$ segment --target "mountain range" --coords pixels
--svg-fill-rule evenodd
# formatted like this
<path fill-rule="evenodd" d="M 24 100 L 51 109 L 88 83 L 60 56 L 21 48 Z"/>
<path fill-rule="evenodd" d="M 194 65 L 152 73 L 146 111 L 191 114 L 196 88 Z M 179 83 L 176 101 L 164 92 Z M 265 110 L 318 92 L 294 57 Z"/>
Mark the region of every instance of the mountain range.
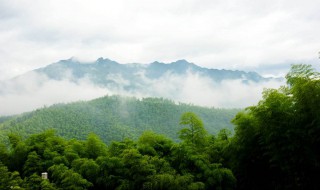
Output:
<path fill-rule="evenodd" d="M 199 106 L 233 108 L 243 108 L 255 104 L 260 99 L 263 88 L 272 88 L 280 86 L 281 78 L 264 77 L 255 72 L 248 72 L 236 70 L 227 70 L 211 69 L 198 66 L 185 60 L 180 60 L 170 63 L 155 62 L 148 64 L 131 63 L 129 64 L 121 64 L 115 61 L 108 59 L 100 58 L 92 62 L 81 62 L 74 58 L 71 58 L 66 60 L 62 60 L 44 67 L 36 69 L 7 81 L 0 81 L 0 104 L 4 106 L 0 111 L 0 115 L 8 115 L 31 111 L 44 105 L 52 105 L 58 103 L 66 103 L 81 100 L 89 100 L 107 95 L 118 95 L 141 98 L 152 97 L 164 98 L 172 100 L 176 102 L 191 103 Z"/>
<path fill-rule="evenodd" d="M 62 60 L 56 63 L 51 64 L 43 68 L 34 70 L 38 73 L 44 74 L 54 80 L 61 80 L 68 78 L 75 82 L 81 79 L 86 78 L 93 82 L 95 84 L 106 87 L 122 87 L 127 90 L 138 89 L 147 85 L 149 80 L 155 80 L 163 78 L 168 75 L 181 75 L 196 74 L 202 77 L 206 77 L 215 82 L 220 82 L 224 80 L 240 80 L 245 83 L 250 82 L 266 82 L 274 78 L 265 78 L 255 72 L 250 72 L 226 70 L 210 69 L 198 66 L 185 60 L 180 60 L 167 64 L 159 62 L 155 62 L 148 64 L 140 64 L 136 63 L 126 64 L 120 64 L 109 59 L 98 58 L 94 63 L 82 63 L 72 58 L 66 60 Z"/>

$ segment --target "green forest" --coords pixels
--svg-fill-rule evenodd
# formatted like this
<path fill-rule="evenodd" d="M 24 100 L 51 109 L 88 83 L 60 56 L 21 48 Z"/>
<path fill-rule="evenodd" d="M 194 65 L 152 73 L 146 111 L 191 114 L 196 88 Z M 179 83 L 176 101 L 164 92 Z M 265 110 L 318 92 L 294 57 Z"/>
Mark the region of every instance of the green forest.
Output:
<path fill-rule="evenodd" d="M 9 134 L 3 133 L 8 138 L 8 142 L 3 142 L 0 146 L 0 189 L 26 189 L 39 190 L 64 189 L 68 190 L 97 189 L 139 189 L 162 190 L 209 189 L 226 190 L 230 189 L 249 190 L 260 189 L 264 190 L 275 189 L 304 189 L 313 190 L 320 189 L 320 79 L 320 73 L 316 71 L 309 65 L 293 65 L 290 71 L 286 76 L 287 84 L 277 89 L 266 89 L 263 93 L 263 98 L 257 105 L 249 107 L 239 113 L 231 120 L 235 127 L 234 132 L 227 129 L 222 129 L 215 134 L 209 132 L 201 115 L 192 111 L 182 112 L 176 124 L 179 128 L 176 135 L 179 140 L 174 140 L 171 136 L 154 131 L 146 127 L 140 136 L 136 138 L 125 136 L 119 140 L 105 141 L 100 134 L 90 133 L 83 139 L 74 139 L 67 136 L 63 137 L 51 129 L 39 133 L 26 135 L 17 133 L 13 130 Z M 3 118 L 3 124 L 10 122 L 18 122 L 16 118 Z M 41 172 L 48 172 L 48 179 L 41 179 Z M 19 127 L 14 129 L 23 129 L 22 123 Z"/>
<path fill-rule="evenodd" d="M 53 106 L 41 108 L 34 111 L 20 115 L 8 117 L 0 117 L 0 141 L 8 141 L 7 134 L 13 132 L 17 133 L 24 138 L 28 137 L 29 135 L 43 132 L 49 129 L 55 129 L 57 135 L 69 139 L 75 138 L 81 140 L 85 140 L 88 135 L 93 132 L 99 136 L 105 143 L 109 144 L 113 141 L 120 141 L 127 137 L 136 141 L 145 130 L 151 130 L 157 133 L 165 135 L 175 141 L 179 140 L 177 132 L 181 129 L 179 121 L 181 115 L 185 112 L 192 112 L 198 115 L 203 121 L 209 133 L 213 134 L 217 134 L 221 129 L 226 128 L 233 131 L 233 126 L 230 121 L 241 109 L 230 109 L 208 108 L 181 103 L 176 103 L 170 100 L 159 98 L 145 98 L 139 99 L 132 97 L 110 96 L 100 98 L 89 101 L 82 101 L 66 104 L 57 104 Z"/>

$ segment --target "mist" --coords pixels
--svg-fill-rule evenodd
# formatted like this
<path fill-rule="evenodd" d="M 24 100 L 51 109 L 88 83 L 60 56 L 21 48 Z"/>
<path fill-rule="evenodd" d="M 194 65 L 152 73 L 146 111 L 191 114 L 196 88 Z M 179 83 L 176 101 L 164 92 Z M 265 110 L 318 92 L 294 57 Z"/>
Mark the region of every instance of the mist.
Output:
<path fill-rule="evenodd" d="M 7 81 L 0 84 L 1 89 L 0 92 L 0 103 L 1 107 L 0 111 L 0 115 L 7 115 L 18 114 L 23 112 L 32 111 L 32 110 L 57 103 L 67 103 L 75 101 L 84 100 L 88 100 L 96 98 L 111 93 L 106 89 L 100 88 L 94 85 L 89 81 L 85 79 L 82 80 L 77 83 L 72 82 L 69 80 L 55 81 L 57 80 L 50 80 L 44 75 L 32 72 L 20 78 L 17 78 L 12 81 Z"/>
<path fill-rule="evenodd" d="M 279 88 L 284 83 L 275 80 L 261 83 L 256 83 L 252 82 L 246 83 L 240 80 L 225 80 L 218 83 L 213 81 L 209 78 L 190 72 L 184 75 L 180 75 L 168 73 L 157 79 L 150 79 L 146 77 L 140 72 L 142 83 L 137 90 L 125 90 L 125 86 L 131 85 L 132 81 L 127 81 L 122 75 L 111 75 L 107 77 L 117 83 L 117 86 L 103 87 L 92 83 L 88 77 L 81 78 L 75 81 L 72 75 L 67 75 L 63 80 L 55 80 L 49 79 L 46 75 L 35 72 L 30 72 L 26 74 L 8 81 L 4 81 L 0 83 L 0 115 L 12 115 L 34 110 L 45 106 L 49 106 L 58 103 L 68 103 L 81 100 L 89 100 L 108 95 L 134 96 L 138 98 L 149 97 L 161 97 L 173 100 L 176 102 L 188 103 L 201 106 L 221 108 L 242 108 L 256 104 L 262 98 L 261 94 L 264 88 Z"/>
<path fill-rule="evenodd" d="M 180 102 L 209 107 L 226 108 L 242 108 L 256 104 L 261 99 L 262 95 L 263 89 L 268 88 L 279 88 L 284 83 L 277 80 L 273 80 L 266 82 L 257 83 L 251 82 L 245 83 L 241 80 L 224 80 L 221 82 L 216 82 L 207 77 L 201 76 L 201 75 L 189 72 L 187 75 L 180 75 L 168 74 L 157 80 L 152 81 L 148 92 L 150 96 L 158 97 L 163 97 Z"/>

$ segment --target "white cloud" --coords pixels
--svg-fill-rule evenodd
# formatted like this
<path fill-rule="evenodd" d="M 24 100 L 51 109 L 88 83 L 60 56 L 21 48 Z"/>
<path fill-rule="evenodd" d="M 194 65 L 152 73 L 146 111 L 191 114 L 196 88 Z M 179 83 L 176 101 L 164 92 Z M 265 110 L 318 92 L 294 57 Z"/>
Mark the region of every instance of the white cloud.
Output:
<path fill-rule="evenodd" d="M 149 91 L 145 93 L 150 96 L 165 97 L 179 102 L 190 103 L 197 105 L 211 107 L 238 108 L 242 108 L 256 104 L 260 100 L 262 96 L 261 94 L 264 88 L 278 88 L 285 83 L 273 80 L 267 82 L 257 83 L 249 82 L 251 83 L 244 83 L 240 80 L 225 80 L 220 83 L 214 82 L 209 78 L 198 75 L 200 74 L 189 73 L 184 76 L 174 75 L 168 74 L 159 79 L 152 81 L 149 87 Z"/>
<path fill-rule="evenodd" d="M 8 81 L 0 84 L 1 88 L 0 95 L 0 103 L 1 107 L 0 111 L 0 115 L 7 115 L 20 113 L 33 110 L 37 108 L 40 108 L 46 105 L 47 106 L 57 103 L 67 103 L 76 101 L 81 100 L 87 100 L 100 97 L 111 93 L 106 89 L 100 88 L 95 86 L 89 81 L 86 79 L 80 80 L 78 84 L 73 83 L 66 79 L 61 81 L 49 80 L 46 76 L 35 73 L 30 73 L 21 78 L 18 78 L 12 81 Z"/>
<path fill-rule="evenodd" d="M 80 1 L 76 0 L 37 0 L 32 2 L 25 0 L 0 0 L 0 41 L 2 45 L 0 49 L 0 79 L 6 79 L 30 70 L 73 56 L 88 60 L 92 60 L 102 56 L 117 60 L 122 63 L 133 62 L 148 63 L 156 60 L 160 61 L 169 62 L 180 59 L 186 59 L 202 66 L 213 68 L 227 68 L 237 69 L 273 65 L 290 61 L 301 60 L 306 62 L 315 58 L 319 50 L 320 42 L 318 35 L 320 31 L 320 14 L 318 10 L 320 2 L 311 0 L 302 1 L 298 0 L 291 1 L 287 0 L 256 1 L 216 0 L 212 1 L 180 0 L 171 1 L 167 0 L 155 1 L 141 0 L 131 1 L 121 0 L 117 1 L 87 0 Z"/>

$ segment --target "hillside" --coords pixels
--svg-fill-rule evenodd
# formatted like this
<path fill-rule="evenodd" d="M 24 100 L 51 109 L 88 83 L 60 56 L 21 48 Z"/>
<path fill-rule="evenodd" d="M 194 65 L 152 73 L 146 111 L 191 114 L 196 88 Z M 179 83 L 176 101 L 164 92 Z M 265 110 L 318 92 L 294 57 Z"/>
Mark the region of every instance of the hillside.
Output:
<path fill-rule="evenodd" d="M 96 133 L 107 143 L 114 140 L 121 140 L 126 137 L 134 138 L 135 139 L 139 136 L 146 130 L 151 130 L 157 133 L 164 134 L 173 139 L 177 140 L 177 132 L 182 128 L 179 124 L 180 117 L 182 113 L 190 111 L 196 113 L 203 121 L 206 129 L 212 134 L 216 133 L 223 128 L 234 129 L 230 121 L 240 109 L 223 109 L 207 108 L 184 104 L 176 104 L 172 101 L 160 98 L 144 98 L 140 100 L 135 98 L 122 97 L 118 96 L 106 96 L 87 102 L 83 101 L 67 104 L 57 104 L 52 106 L 39 109 L 35 111 L 12 117 L 5 120 L 0 125 L 1 136 L 9 132 L 17 132 L 23 136 L 41 132 L 47 129 L 55 129 L 58 135 L 69 138 L 85 139 L 90 132 Z"/>

